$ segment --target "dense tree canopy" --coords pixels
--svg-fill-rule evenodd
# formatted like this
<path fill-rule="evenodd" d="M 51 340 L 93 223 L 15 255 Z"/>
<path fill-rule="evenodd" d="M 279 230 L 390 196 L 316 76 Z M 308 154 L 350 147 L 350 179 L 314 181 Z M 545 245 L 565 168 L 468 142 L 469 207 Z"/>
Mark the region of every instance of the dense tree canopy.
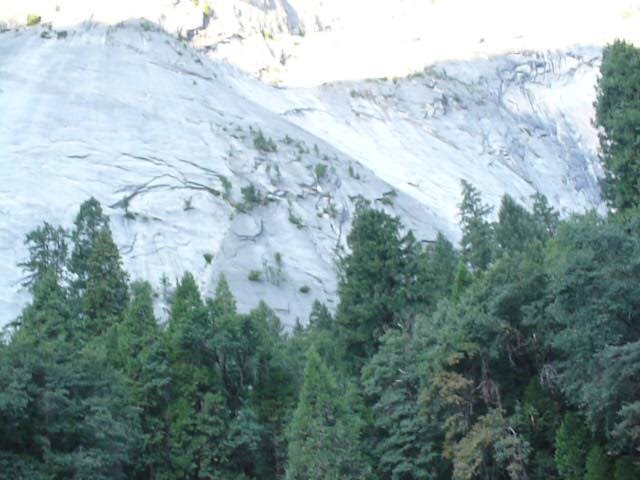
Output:
<path fill-rule="evenodd" d="M 147 282 L 129 282 L 102 206 L 93 198 L 82 204 L 70 233 L 46 222 L 25 237 L 29 257 L 21 262 L 32 298 L 18 319 L 6 328 L 0 347 L 0 479 L 171 479 L 554 480 L 635 480 L 640 478 L 640 224 L 636 152 L 639 55 L 632 46 L 619 42 L 605 49 L 596 118 L 603 130 L 603 158 L 607 173 L 605 193 L 613 209 L 607 217 L 591 212 L 562 219 L 541 193 L 529 199 L 530 208 L 505 194 L 494 220 L 478 189 L 464 181 L 460 209 L 461 245 L 458 251 L 442 234 L 423 245 L 394 217 L 361 201 L 356 208 L 346 252 L 337 262 L 339 273 L 337 310 L 315 301 L 309 319 L 286 331 L 273 311 L 263 302 L 250 312 L 240 312 L 223 274 L 212 297 L 204 299 L 196 278 L 188 271 L 168 290 L 169 316 L 162 324 L 153 314 L 157 294 Z"/>

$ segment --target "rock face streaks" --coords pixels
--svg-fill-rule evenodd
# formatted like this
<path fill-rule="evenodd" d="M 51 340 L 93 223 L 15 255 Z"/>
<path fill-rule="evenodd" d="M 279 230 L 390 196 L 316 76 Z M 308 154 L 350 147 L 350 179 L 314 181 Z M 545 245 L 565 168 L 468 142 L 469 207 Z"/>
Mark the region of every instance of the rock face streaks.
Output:
<path fill-rule="evenodd" d="M 149 279 L 158 293 L 158 311 L 162 316 L 164 296 L 185 269 L 193 272 L 205 293 L 211 293 L 221 272 L 226 275 L 243 311 L 265 299 L 289 326 L 298 318 L 304 323 L 314 298 L 335 306 L 336 277 L 334 259 L 342 253 L 358 195 L 396 215 L 423 240 L 433 240 L 438 230 L 458 241 L 457 214 L 461 178 L 473 182 L 494 205 L 505 191 L 524 204 L 538 190 L 564 213 L 599 206 L 597 136 L 590 123 L 600 51 L 593 47 L 553 53 L 517 53 L 481 60 L 439 63 L 411 77 L 336 83 L 310 88 L 278 88 L 264 84 L 189 47 L 147 22 L 132 21 L 114 26 L 83 24 L 60 32 L 40 27 L 0 32 L 0 266 L 0 325 L 15 319 L 28 298 L 17 263 L 25 258 L 24 235 L 44 220 L 69 227 L 81 202 L 93 194 L 110 214 L 114 235 L 131 277 Z"/>

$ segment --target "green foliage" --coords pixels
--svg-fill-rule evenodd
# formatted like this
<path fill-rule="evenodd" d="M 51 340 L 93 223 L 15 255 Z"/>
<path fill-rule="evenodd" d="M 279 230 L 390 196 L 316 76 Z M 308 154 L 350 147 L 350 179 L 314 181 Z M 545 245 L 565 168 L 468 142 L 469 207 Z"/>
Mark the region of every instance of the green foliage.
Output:
<path fill-rule="evenodd" d="M 640 127 L 640 95 L 640 51 L 631 44 L 618 40 L 604 49 L 597 88 L 596 115 L 595 124 L 603 130 L 600 136 L 601 159 L 605 172 L 605 180 L 603 184 L 603 193 L 610 207 L 619 211 L 640 206 L 640 163 L 638 159 L 638 131 Z"/>
<path fill-rule="evenodd" d="M 631 380 L 637 372 L 632 365 L 638 354 L 636 343 L 640 340 L 639 319 L 640 243 L 635 222 L 606 221 L 592 213 L 563 223 L 549 249 L 549 293 L 554 299 L 544 315 L 547 344 L 562 353 L 558 356 L 558 381 L 561 389 L 575 406 L 584 405 L 587 418 L 598 430 L 603 429 L 610 436 L 629 439 L 628 435 L 638 435 L 640 418 L 633 412 L 640 392 L 637 383 Z"/>
<path fill-rule="evenodd" d="M 420 388 L 419 351 L 406 333 L 391 331 L 384 337 L 380 348 L 363 369 L 362 382 L 367 401 L 372 405 L 373 422 L 375 430 L 372 436 L 373 451 L 371 452 L 376 461 L 375 469 L 380 478 L 404 480 L 427 478 L 438 467 L 437 456 L 437 443 L 433 429 L 422 418 L 417 396 Z"/>
<path fill-rule="evenodd" d="M 304 294 L 308 294 L 310 291 L 310 287 L 308 285 L 304 285 L 299 288 L 299 291 Z"/>
<path fill-rule="evenodd" d="M 587 430 L 577 415 L 569 412 L 564 418 L 556 434 L 556 445 L 555 458 L 557 469 L 563 480 L 582 480 L 589 441 Z"/>
<path fill-rule="evenodd" d="M 148 283 L 136 282 L 131 285 L 131 300 L 125 312 L 122 323 L 118 325 L 113 356 L 113 363 L 124 373 L 129 394 L 129 402 L 139 410 L 141 429 L 141 438 L 136 448 L 136 459 L 127 470 L 127 475 L 136 478 L 154 477 L 155 472 L 167 472 L 170 468 L 169 461 L 169 452 L 166 447 L 168 441 L 166 420 L 168 403 L 171 393 L 170 365 L 165 344 L 159 327 L 153 313 L 152 290 Z"/>
<path fill-rule="evenodd" d="M 247 211 L 258 205 L 260 205 L 263 201 L 261 192 L 252 184 L 241 188 L 241 192 L 243 200 L 241 207 L 241 211 Z"/>
<path fill-rule="evenodd" d="M 267 258 L 263 258 L 263 264 L 262 273 L 265 279 L 270 283 L 274 285 L 279 286 L 283 280 L 283 262 L 281 253 L 275 252 L 273 259 L 273 263 L 269 260 Z"/>
<path fill-rule="evenodd" d="M 516 435 L 510 434 L 507 422 L 499 410 L 492 410 L 485 415 L 479 418 L 469 433 L 458 442 L 453 449 L 454 463 L 453 480 L 468 480 L 485 477 L 492 478 L 498 476 L 498 471 L 502 470 L 506 472 L 511 480 L 516 480 L 527 478 L 525 465 L 528 453 L 528 444 Z"/>
<path fill-rule="evenodd" d="M 467 247 L 460 253 L 441 235 L 424 246 L 394 218 L 358 200 L 348 243 L 349 253 L 339 261 L 339 301 L 335 318 L 326 306 L 314 302 L 308 324 L 285 332 L 277 316 L 263 303 L 249 313 L 240 313 L 225 277 L 221 275 L 213 298 L 202 299 L 195 277 L 186 272 L 172 293 L 163 295 L 172 306 L 167 326 L 161 327 L 154 316 L 154 293 L 148 283 L 128 283 L 106 216 L 94 198 L 82 204 L 67 247 L 65 231 L 46 223 L 27 236 L 29 259 L 23 263 L 33 300 L 7 329 L 0 345 L 0 474 L 11 478 L 258 479 L 363 478 L 384 480 L 437 479 L 632 479 L 638 478 L 637 449 L 640 439 L 640 218 L 634 209 L 606 219 L 590 213 L 561 221 L 543 196 L 535 195 L 531 214 L 505 196 L 496 223 L 487 221 L 488 210 L 473 187 L 465 185 L 463 228 Z M 278 252 L 250 276 L 277 284 L 282 281 L 283 257 Z"/>
<path fill-rule="evenodd" d="M 232 183 L 228 180 L 226 176 L 222 175 L 218 175 L 218 177 L 224 189 L 223 198 L 228 199 L 230 198 L 232 187 Z"/>
<path fill-rule="evenodd" d="M 277 146 L 273 139 L 269 137 L 265 137 L 261 129 L 260 128 L 254 136 L 254 147 L 258 150 L 262 152 L 268 153 L 272 153 L 277 151 Z"/>
<path fill-rule="evenodd" d="M 533 210 L 532 215 L 537 227 L 537 234 L 540 238 L 545 239 L 554 237 L 559 225 L 559 213 L 550 206 L 546 197 L 539 193 L 537 193 L 532 196 L 533 202 Z"/>
<path fill-rule="evenodd" d="M 640 477 L 640 468 L 628 457 L 624 457 L 616 460 L 614 468 L 614 476 L 615 480 L 634 480 Z"/>
<path fill-rule="evenodd" d="M 501 205 L 498 216 L 499 222 L 495 228 L 498 247 L 502 252 L 519 252 L 523 250 L 527 244 L 536 240 L 537 235 L 536 226 L 532 215 L 523 207 L 515 202 L 509 195 L 503 196 Z"/>
<path fill-rule="evenodd" d="M 341 327 L 342 340 L 345 345 L 345 355 L 352 364 L 355 374 L 359 371 L 365 360 L 375 353 L 380 338 L 388 328 L 395 328 L 401 320 L 399 315 L 416 278 L 406 275 L 405 270 L 415 252 L 407 240 L 401 236 L 399 220 L 388 215 L 382 211 L 373 209 L 361 204 L 357 208 L 351 231 L 347 238 L 347 243 L 351 251 L 350 255 L 341 260 L 339 266 L 340 276 L 338 290 L 340 301 L 337 314 L 337 320 Z"/>
<path fill-rule="evenodd" d="M 134 448 L 139 439 L 139 424 L 136 410 L 128 404 L 128 399 L 121 375 L 110 366 L 106 352 L 99 342 L 94 342 L 90 348 L 83 348 L 79 342 L 79 335 L 64 291 L 56 282 L 55 276 L 50 274 L 33 286 L 34 301 L 24 311 L 20 326 L 7 346 L 0 348 L 0 392 L 0 462 L 8 461 L 16 474 L 33 475 L 37 478 L 109 478 L 131 461 Z"/>
<path fill-rule="evenodd" d="M 439 232 L 436 238 L 435 243 L 428 245 L 426 250 L 427 256 L 425 263 L 425 283 L 427 281 L 428 289 L 433 292 L 433 299 L 431 303 L 435 305 L 440 298 L 445 298 L 451 295 L 452 287 L 457 281 L 459 268 L 464 268 L 464 264 L 460 263 L 460 256 L 451 243 L 443 234 Z M 463 279 L 459 279 L 461 288 L 465 287 Z"/>
<path fill-rule="evenodd" d="M 227 412 L 215 378 L 209 371 L 209 366 L 215 363 L 215 354 L 208 340 L 213 328 L 207 309 L 202 301 L 195 280 L 191 274 L 186 273 L 176 287 L 167 334 L 168 353 L 171 367 L 171 379 L 174 395 L 168 406 L 169 429 L 168 438 L 170 461 L 177 477 L 184 478 L 196 478 L 201 471 L 211 476 L 214 466 L 211 462 L 216 458 L 224 458 L 226 453 L 223 448 L 227 418 Z"/>
<path fill-rule="evenodd" d="M 452 294 L 452 298 L 455 303 L 459 302 L 465 289 L 472 283 L 473 279 L 472 275 L 467 268 L 464 262 L 460 261 L 457 267 L 453 284 Z"/>
<path fill-rule="evenodd" d="M 612 473 L 612 465 L 606 453 L 601 445 L 594 445 L 590 450 L 587 456 L 586 461 L 585 473 L 584 480 L 610 480 Z"/>
<path fill-rule="evenodd" d="M 55 228 L 50 224 L 45 221 L 43 225 L 28 233 L 25 240 L 29 253 L 29 257 L 28 261 L 17 264 L 24 269 L 27 274 L 24 284 L 26 286 L 31 286 L 42 280 L 45 275 L 49 272 L 53 274 L 59 282 L 64 278 L 68 254 L 67 235 L 65 231 L 60 227 Z"/>
<path fill-rule="evenodd" d="M 304 377 L 299 399 L 288 430 L 289 441 L 287 479 L 307 479 L 314 478 L 333 479 L 350 478 L 355 479 L 364 478 L 366 467 L 360 449 L 360 438 L 362 423 L 350 404 L 348 396 L 352 395 L 348 387 L 346 393 L 338 384 L 334 375 L 325 365 L 313 347 L 308 353 Z"/>
<path fill-rule="evenodd" d="M 203 256 L 204 259 L 207 265 L 210 265 L 213 259 L 213 255 L 210 253 L 205 253 Z"/>
<path fill-rule="evenodd" d="M 317 182 L 320 183 L 326 176 L 328 170 L 328 166 L 326 164 L 318 163 L 314 166 L 314 174 Z"/>
<path fill-rule="evenodd" d="M 71 235 L 73 246 L 69 266 L 70 271 L 76 276 L 74 283 L 75 290 L 79 296 L 85 291 L 88 274 L 88 264 L 92 254 L 96 240 L 100 232 L 104 230 L 109 230 L 109 221 L 108 217 L 104 215 L 101 205 L 95 198 L 92 197 L 80 206 L 80 209 L 74 221 L 74 228 Z"/>
<path fill-rule="evenodd" d="M 562 418 L 559 413 L 559 407 L 546 390 L 541 387 L 539 378 L 533 378 L 526 387 L 523 396 L 521 410 L 517 411 L 519 417 L 519 429 L 532 448 L 532 457 L 530 461 L 531 469 L 534 478 L 548 478 L 556 475 L 555 463 L 553 457 L 556 433 Z"/>
<path fill-rule="evenodd" d="M 210 17 L 212 14 L 212 9 L 210 4 L 208 0 L 205 0 L 203 7 L 203 13 L 205 17 Z"/>
<path fill-rule="evenodd" d="M 491 224 L 487 218 L 493 209 L 482 203 L 479 191 L 472 185 L 462 179 L 462 200 L 459 206 L 463 238 L 461 244 L 464 257 L 474 272 L 480 272 L 486 270 L 493 260 L 495 255 L 495 233 Z"/>
<path fill-rule="evenodd" d="M 340 345 L 337 345 L 336 338 L 338 334 L 338 326 L 336 321 L 326 306 L 316 300 L 313 304 L 310 314 L 307 328 L 304 332 L 304 352 L 313 346 L 326 364 L 340 372 L 343 368 L 343 360 Z"/>
<path fill-rule="evenodd" d="M 82 298 L 82 309 L 91 322 L 90 328 L 99 334 L 106 329 L 113 320 L 121 316 L 128 301 L 128 274 L 123 270 L 121 259 L 117 248 L 113 240 L 109 229 L 104 229 L 98 233 L 86 266 L 86 291 Z"/>

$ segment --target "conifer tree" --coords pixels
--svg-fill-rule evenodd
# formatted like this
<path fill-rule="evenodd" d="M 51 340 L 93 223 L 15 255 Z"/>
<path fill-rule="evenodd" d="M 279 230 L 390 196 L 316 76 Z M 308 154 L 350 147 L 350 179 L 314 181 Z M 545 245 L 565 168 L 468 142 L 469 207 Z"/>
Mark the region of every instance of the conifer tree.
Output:
<path fill-rule="evenodd" d="M 538 239 L 536 228 L 533 217 L 524 207 L 520 205 L 510 196 L 505 194 L 502 198 L 502 201 L 498 216 L 499 221 L 495 228 L 498 246 L 502 253 L 509 252 L 520 252 L 524 249 L 526 245 Z"/>
<path fill-rule="evenodd" d="M 549 205 L 547 197 L 538 192 L 531 197 L 533 201 L 533 208 L 532 215 L 538 231 L 538 237 L 544 240 L 555 237 L 559 223 L 559 213 Z"/>
<path fill-rule="evenodd" d="M 120 319 L 128 302 L 128 276 L 122 267 L 121 259 L 117 248 L 113 240 L 109 229 L 105 228 L 98 233 L 89 258 L 86 264 L 85 291 L 82 297 L 82 310 L 89 320 L 89 329 L 97 334 L 104 331 L 115 321 Z"/>
<path fill-rule="evenodd" d="M 452 292 L 451 294 L 453 302 L 455 303 L 459 302 L 465 289 L 472 283 L 473 279 L 471 274 L 463 261 L 460 261 L 457 267 L 452 288 Z"/>
<path fill-rule="evenodd" d="M 45 221 L 43 225 L 28 233 L 25 240 L 29 253 L 29 259 L 25 262 L 18 264 L 27 274 L 24 284 L 26 286 L 30 286 L 36 283 L 44 277 L 48 272 L 52 272 L 58 281 L 61 281 L 65 274 L 68 252 L 68 247 L 66 239 L 66 232 L 60 227 L 55 227 Z"/>
<path fill-rule="evenodd" d="M 360 444 L 361 421 L 351 407 L 348 397 L 338 385 L 333 374 L 325 365 L 316 351 L 312 347 L 308 353 L 303 383 L 297 406 L 294 412 L 288 433 L 289 441 L 289 459 L 286 478 L 290 480 L 305 480 L 315 478 L 321 478 L 329 480 L 364 478 L 366 471 Z"/>
<path fill-rule="evenodd" d="M 414 253 L 407 244 L 406 239 L 401 236 L 399 220 L 388 215 L 383 211 L 372 209 L 366 205 L 360 204 L 357 209 L 352 228 L 346 240 L 352 252 L 340 261 L 340 277 L 338 291 L 340 301 L 336 317 L 344 347 L 344 355 L 351 367 L 353 373 L 358 373 L 363 364 L 377 349 L 379 339 L 389 328 L 397 328 L 401 320 L 401 313 L 406 302 L 407 293 L 414 290 L 415 277 L 405 275 L 407 266 Z"/>
<path fill-rule="evenodd" d="M 214 353 L 208 341 L 213 332 L 209 314 L 202 300 L 193 275 L 186 272 L 176 287 L 174 296 L 167 336 L 173 394 L 168 407 L 170 456 L 173 474 L 177 478 L 204 478 L 215 475 L 227 461 L 227 450 L 224 443 L 228 426 L 229 414 L 219 379 L 214 369 L 215 361 Z"/>
<path fill-rule="evenodd" d="M 583 480 L 610 480 L 612 475 L 612 470 L 610 461 L 602 446 L 597 444 L 592 446 L 586 458 L 585 475 Z"/>
<path fill-rule="evenodd" d="M 459 253 L 440 231 L 437 235 L 435 243 L 427 247 L 426 274 L 420 287 L 429 292 L 430 298 L 430 306 L 435 306 L 438 300 L 450 297 L 456 276 L 460 259 Z"/>
<path fill-rule="evenodd" d="M 557 432 L 556 436 L 555 457 L 557 469 L 563 480 L 583 480 L 585 463 L 589 442 L 587 430 L 577 415 L 568 412 L 565 416 Z"/>
<path fill-rule="evenodd" d="M 142 433 L 141 441 L 136 450 L 137 458 L 127 473 L 131 478 L 157 478 L 167 474 L 170 470 L 166 445 L 168 425 L 166 419 L 168 404 L 171 392 L 169 362 L 162 334 L 153 313 L 152 294 L 151 286 L 145 282 L 136 282 L 131 285 L 131 299 L 124 314 L 122 323 L 117 326 L 117 344 L 113 361 L 126 375 L 130 404 L 139 409 Z"/>
<path fill-rule="evenodd" d="M 385 335 L 381 347 L 364 368 L 362 375 L 363 390 L 368 402 L 372 404 L 372 413 L 375 430 L 369 439 L 373 445 L 373 456 L 376 460 L 375 470 L 381 479 L 405 480 L 429 478 L 433 475 L 437 457 L 436 448 L 437 444 L 434 433 L 421 413 L 419 402 L 420 380 L 419 366 L 420 362 L 419 354 L 407 333 L 392 331 Z"/>
<path fill-rule="evenodd" d="M 600 136 L 601 159 L 605 172 L 605 180 L 603 184 L 603 193 L 610 206 L 619 211 L 640 206 L 640 162 L 638 158 L 640 121 L 640 50 L 629 43 L 618 40 L 604 49 L 597 89 L 596 114 L 596 125 L 602 129 Z"/>
<path fill-rule="evenodd" d="M 489 205 L 483 204 L 479 191 L 472 185 L 462 179 L 462 200 L 459 206 L 460 214 L 460 223 L 463 235 L 461 244 L 464 257 L 474 272 L 480 272 L 486 270 L 493 260 L 495 253 L 495 235 L 492 226 L 487 217 L 491 213 L 492 209 Z"/>
<path fill-rule="evenodd" d="M 73 247 L 70 260 L 70 271 L 76 275 L 74 284 L 76 289 L 81 293 L 86 289 L 86 284 L 88 273 L 88 263 L 91 257 L 97 237 L 100 232 L 109 228 L 109 219 L 103 212 L 101 205 L 95 198 L 91 197 L 88 201 L 83 202 L 74 221 L 74 226 L 71 236 Z"/>

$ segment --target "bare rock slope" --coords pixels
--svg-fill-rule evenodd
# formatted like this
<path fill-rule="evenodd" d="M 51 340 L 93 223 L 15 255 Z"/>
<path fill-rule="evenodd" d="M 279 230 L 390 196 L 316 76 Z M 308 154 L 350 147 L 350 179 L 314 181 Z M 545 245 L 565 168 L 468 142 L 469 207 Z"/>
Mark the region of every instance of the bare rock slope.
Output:
<path fill-rule="evenodd" d="M 269 86 L 191 47 L 146 21 L 134 20 L 110 26 L 87 23 L 69 29 L 38 27 L 0 32 L 0 263 L 0 325 L 14 319 L 28 298 L 16 262 L 25 258 L 24 235 L 44 220 L 69 227 L 80 203 L 93 194 L 111 217 L 113 232 L 132 278 L 149 279 L 162 297 L 163 276 L 172 282 L 186 270 L 192 271 L 208 294 L 223 272 L 244 311 L 265 299 L 289 326 L 298 318 L 305 321 L 313 298 L 335 305 L 335 259 L 343 250 L 358 195 L 395 214 L 422 240 L 433 240 L 438 230 L 458 241 L 457 212 L 461 178 L 473 182 L 494 205 L 505 191 L 527 205 L 530 195 L 540 190 L 564 213 L 600 205 L 596 135 L 590 123 L 600 50 L 592 47 L 549 53 L 511 53 L 486 59 L 442 62 L 406 78 L 353 81 L 303 88 Z"/>

